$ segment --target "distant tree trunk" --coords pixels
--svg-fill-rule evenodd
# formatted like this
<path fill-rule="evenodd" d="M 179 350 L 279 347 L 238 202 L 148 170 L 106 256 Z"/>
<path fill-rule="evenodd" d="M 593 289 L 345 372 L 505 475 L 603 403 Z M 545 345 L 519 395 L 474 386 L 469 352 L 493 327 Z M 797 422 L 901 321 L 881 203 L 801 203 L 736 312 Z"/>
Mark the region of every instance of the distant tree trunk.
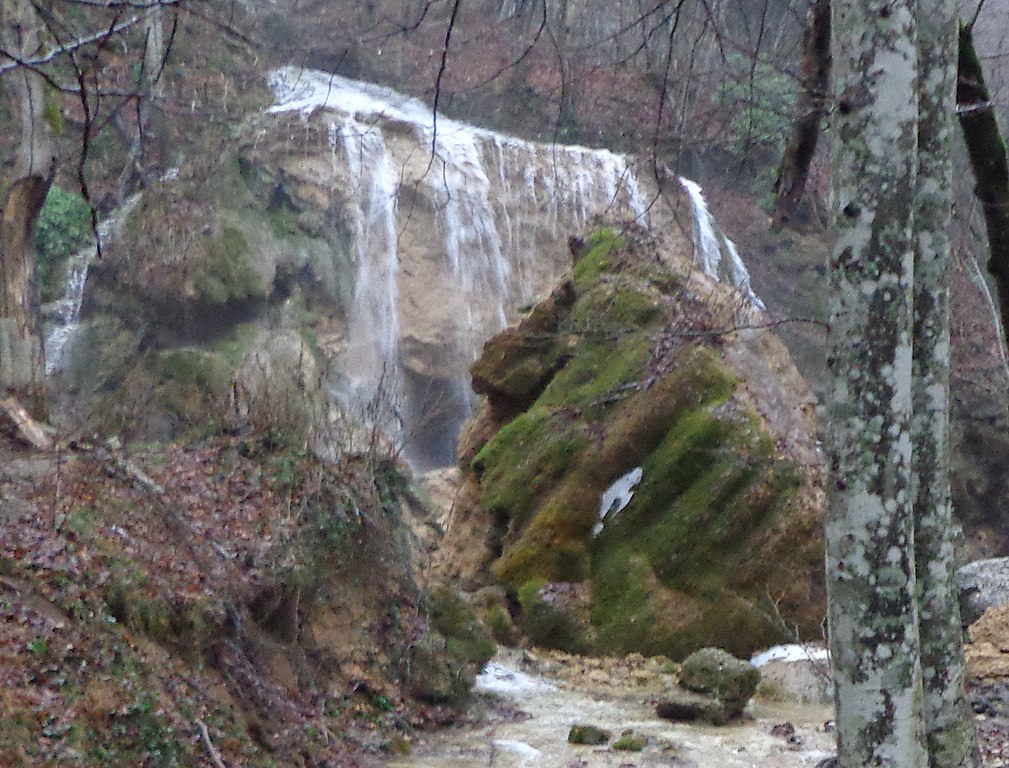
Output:
<path fill-rule="evenodd" d="M 959 119 L 975 178 L 975 193 L 981 204 L 985 219 L 989 244 L 989 258 L 988 267 L 996 282 L 1003 329 L 1009 327 L 1009 166 L 1007 162 L 1006 147 L 1000 131 L 991 97 L 986 85 L 982 67 L 973 43 L 971 25 L 962 25 L 959 34 L 958 80 L 956 96 Z"/>
<path fill-rule="evenodd" d="M 55 172 L 52 131 L 45 114 L 45 83 L 40 75 L 27 68 L 18 68 L 6 75 L 4 84 L 20 118 L 20 140 L 13 175 L 3 200 L 0 216 L 0 386 L 6 394 L 15 396 L 37 420 L 47 418 L 47 404 L 43 342 L 41 332 L 37 289 L 35 283 L 34 228 Z M 5 49 L 24 59 L 34 56 L 41 48 L 38 22 L 30 0 L 4 0 L 0 10 L 0 38 Z"/>
<path fill-rule="evenodd" d="M 828 609 L 840 768 L 924 768 L 925 762 L 911 495 L 911 419 L 913 260 L 912 224 L 917 124 L 915 17 L 912 0 L 888 2 L 885 13 L 861 0 L 835 0 L 831 27 L 836 100 L 836 142 L 833 166 L 835 243 L 831 256 L 831 323 L 829 350 L 832 390 L 828 406 L 828 510 L 826 526 Z"/>
<path fill-rule="evenodd" d="M 949 290 L 950 236 L 953 199 L 951 149 L 956 78 L 956 9 L 954 0 L 920 0 L 918 32 L 919 64 L 919 108 L 915 221 L 913 404 L 912 430 L 916 569 L 926 741 L 930 768 L 971 768 L 979 764 L 973 716 L 964 688 L 965 665 L 959 606 L 956 589 L 953 544 L 957 523 L 953 516 L 949 480 Z"/>
<path fill-rule="evenodd" d="M 811 163 L 815 155 L 822 123 L 827 114 L 831 59 L 830 44 L 830 0 L 813 0 L 808 11 L 803 38 L 802 71 L 801 88 L 797 97 L 797 112 L 774 186 L 776 198 L 771 220 L 772 231 L 779 231 L 786 226 L 802 197 Z"/>
<path fill-rule="evenodd" d="M 142 188 L 148 186 L 152 170 L 157 170 L 157 165 L 145 151 L 145 146 L 158 145 L 158 155 L 163 157 L 167 137 L 164 122 L 160 117 L 160 101 L 164 92 L 163 79 L 166 51 L 164 35 L 164 8 L 155 7 L 148 10 L 144 23 L 145 47 L 140 75 L 137 83 L 136 112 L 136 133 L 129 139 L 128 129 L 120 115 L 115 116 L 117 130 L 129 141 L 128 159 L 119 177 L 118 199 L 122 201 L 137 187 Z"/>

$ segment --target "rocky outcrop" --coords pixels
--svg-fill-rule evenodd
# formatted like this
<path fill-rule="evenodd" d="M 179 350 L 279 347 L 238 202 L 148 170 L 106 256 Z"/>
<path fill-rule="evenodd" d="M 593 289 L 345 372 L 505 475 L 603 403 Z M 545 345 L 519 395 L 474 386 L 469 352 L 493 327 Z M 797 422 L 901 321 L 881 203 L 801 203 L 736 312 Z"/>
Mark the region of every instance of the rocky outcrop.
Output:
<path fill-rule="evenodd" d="M 464 479 L 440 557 L 443 573 L 473 588 L 492 580 L 503 584 L 520 607 L 519 627 L 552 647 L 617 653 L 635 651 L 680 657 L 704 645 L 720 645 L 741 656 L 784 638 L 797 624 L 803 632 L 817 632 L 822 611 L 820 522 L 823 502 L 811 398 L 780 343 L 768 334 L 734 329 L 747 324 L 737 294 L 694 273 L 675 242 L 664 250 L 641 231 L 602 229 L 588 238 L 570 282 L 536 308 L 525 321 L 488 342 L 473 371 L 488 404 L 465 431 L 459 450 Z M 629 487 L 606 494 L 618 479 Z M 573 289 L 573 301 L 557 301 Z"/>
<path fill-rule="evenodd" d="M 961 619 L 965 628 L 979 619 L 988 609 L 1009 604 L 1009 558 L 991 558 L 970 563 L 958 569 L 956 577 L 960 596 Z"/>

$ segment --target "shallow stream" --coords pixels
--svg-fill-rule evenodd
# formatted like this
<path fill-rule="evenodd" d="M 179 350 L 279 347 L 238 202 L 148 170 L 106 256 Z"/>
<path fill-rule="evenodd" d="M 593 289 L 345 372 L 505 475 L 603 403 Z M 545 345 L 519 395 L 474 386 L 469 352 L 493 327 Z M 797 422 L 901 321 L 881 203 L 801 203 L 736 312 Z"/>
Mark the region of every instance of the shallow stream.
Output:
<path fill-rule="evenodd" d="M 710 768 L 811 768 L 833 752 L 833 734 L 823 727 L 832 715 L 828 706 L 753 700 L 743 720 L 723 727 L 669 722 L 656 717 L 654 704 L 675 679 L 655 661 L 640 658 L 597 660 L 509 651 L 497 655 L 478 680 L 472 723 L 426 735 L 410 756 L 392 760 L 394 768 L 452 768 L 538 766 L 545 768 L 663 766 Z M 609 746 L 571 746 L 567 741 L 568 732 L 575 723 L 598 726 L 613 734 Z M 647 746 L 640 752 L 613 749 L 612 743 L 627 730 L 644 739 Z M 787 727 L 771 730 L 788 722 L 795 729 L 792 735 Z"/>

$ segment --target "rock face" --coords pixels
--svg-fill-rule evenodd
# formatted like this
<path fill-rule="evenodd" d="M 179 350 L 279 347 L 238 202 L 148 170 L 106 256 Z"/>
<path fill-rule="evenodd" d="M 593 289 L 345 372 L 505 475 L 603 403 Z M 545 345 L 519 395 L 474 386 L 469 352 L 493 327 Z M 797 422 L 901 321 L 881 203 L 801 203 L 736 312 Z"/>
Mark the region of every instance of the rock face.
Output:
<path fill-rule="evenodd" d="M 990 608 L 1009 604 L 1009 558 L 991 558 L 970 563 L 960 568 L 957 573 L 957 585 L 960 591 L 961 620 L 965 628 L 974 623 Z"/>
<path fill-rule="evenodd" d="M 318 72 L 287 68 L 273 74 L 278 101 L 266 125 L 271 135 L 284 141 L 280 151 L 259 142 L 250 151 L 301 217 L 309 210 L 341 231 L 351 260 L 351 299 L 343 309 L 347 329 L 333 363 L 342 372 L 332 383 L 349 408 L 364 411 L 384 399 L 381 426 L 403 443 L 408 456 L 419 467 L 452 464 L 458 429 L 471 412 L 468 368 L 485 339 L 516 318 L 516 310 L 552 284 L 568 265 L 564 242 L 569 232 L 597 214 L 644 215 L 646 204 L 628 160 L 612 153 L 575 147 L 537 145 L 441 118 L 434 124 L 427 106 L 389 90 Z M 292 130 L 312 138 L 303 157 L 289 148 Z"/>
<path fill-rule="evenodd" d="M 491 581 L 502 583 L 523 609 L 519 624 L 532 637 L 543 621 L 564 629 L 572 649 L 617 653 L 636 651 L 681 657 L 702 646 L 719 645 L 741 656 L 783 639 L 791 625 L 813 634 L 822 615 L 820 522 L 823 504 L 811 398 L 780 343 L 769 334 L 730 330 L 745 322 L 738 294 L 691 272 L 689 248 L 676 240 L 663 249 L 639 231 L 602 229 L 589 236 L 571 278 L 516 326 L 489 341 L 472 372 L 488 404 L 465 431 L 459 447 L 464 481 L 441 553 L 443 572 L 474 588 Z"/>
<path fill-rule="evenodd" d="M 484 340 L 520 316 L 520 310 L 552 287 L 570 265 L 566 238 L 598 215 L 647 219 L 648 200 L 628 158 L 603 150 L 535 144 L 442 118 L 434 124 L 429 107 L 388 89 L 319 72 L 288 68 L 272 73 L 276 104 L 246 122 L 210 180 L 184 168 L 177 179 L 149 189 L 125 229 L 119 252 L 95 270 L 89 292 L 92 310 L 100 308 L 149 328 L 144 347 L 223 343 L 231 328 L 247 323 L 303 332 L 313 340 L 326 373 L 325 386 L 347 416 L 377 426 L 420 469 L 454 464 L 457 434 L 474 406 L 468 371 Z M 239 361 L 256 347 L 227 350 Z"/>

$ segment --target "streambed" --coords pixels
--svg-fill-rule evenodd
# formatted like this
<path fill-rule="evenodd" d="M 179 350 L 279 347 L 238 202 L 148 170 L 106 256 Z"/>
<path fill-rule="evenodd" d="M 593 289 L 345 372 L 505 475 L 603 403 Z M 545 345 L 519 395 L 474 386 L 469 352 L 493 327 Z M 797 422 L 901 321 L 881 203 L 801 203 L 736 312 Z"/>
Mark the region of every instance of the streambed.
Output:
<path fill-rule="evenodd" d="M 669 722 L 656 717 L 654 703 L 675 680 L 657 661 L 632 656 L 626 659 L 588 659 L 510 650 L 499 653 L 479 677 L 471 722 L 458 727 L 424 735 L 410 756 L 395 759 L 389 764 L 397 768 L 471 768 L 477 766 L 567 768 L 671 766 L 707 768 L 810 768 L 832 753 L 834 736 L 823 727 L 833 714 L 828 706 L 754 700 L 744 720 L 724 727 Z M 568 732 L 574 724 L 591 724 L 611 732 L 611 744 L 626 730 L 644 738 L 647 746 L 640 752 L 613 749 L 609 746 L 580 746 L 567 743 Z M 794 727 L 794 735 L 774 735 L 790 729 L 774 727 L 787 723 Z"/>

